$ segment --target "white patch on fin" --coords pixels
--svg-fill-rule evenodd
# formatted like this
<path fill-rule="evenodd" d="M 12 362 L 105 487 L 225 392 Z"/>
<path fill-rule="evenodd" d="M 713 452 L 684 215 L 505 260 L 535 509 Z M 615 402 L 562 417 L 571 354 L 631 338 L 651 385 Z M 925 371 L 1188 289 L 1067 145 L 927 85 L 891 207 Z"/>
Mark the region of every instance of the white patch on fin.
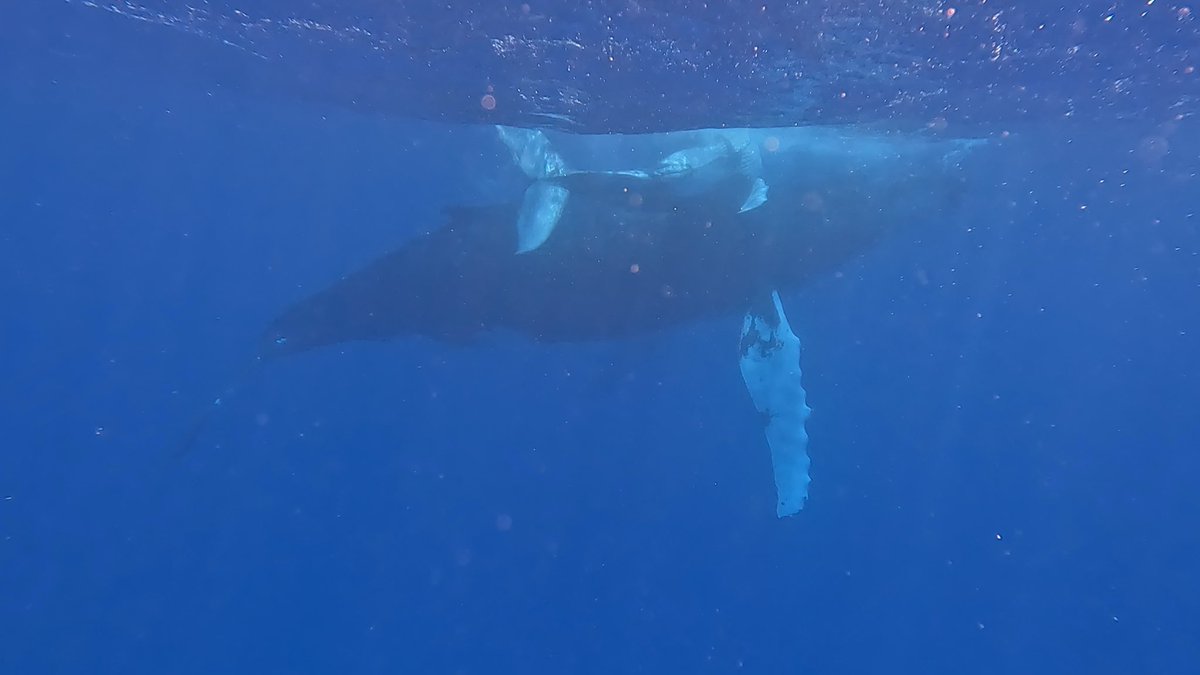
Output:
<path fill-rule="evenodd" d="M 761 177 L 756 177 L 752 185 L 750 192 L 746 199 L 740 208 L 738 213 L 743 213 L 753 210 L 764 204 L 767 200 L 768 192 L 768 186 Z"/>
<path fill-rule="evenodd" d="M 514 161 L 526 176 L 536 181 L 526 189 L 517 221 L 517 254 L 526 253 L 537 249 L 550 237 L 560 218 L 569 196 L 567 188 L 547 179 L 559 179 L 567 174 L 565 164 L 560 155 L 553 149 L 547 136 L 541 130 L 496 126 L 497 133 L 510 152 Z"/>
<path fill-rule="evenodd" d="M 525 191 L 517 223 L 517 254 L 526 253 L 537 249 L 550 237 L 560 218 L 569 196 L 569 191 L 563 186 L 547 181 L 537 181 Z"/>
<path fill-rule="evenodd" d="M 773 307 L 766 311 L 749 310 L 745 318 L 740 345 L 742 375 L 755 406 L 764 419 L 766 435 L 771 453 L 777 492 L 777 514 L 780 518 L 796 514 L 803 508 L 808 493 L 810 460 L 807 453 L 808 437 L 804 426 L 811 412 L 806 403 L 806 393 L 801 383 L 800 354 L 800 341 L 791 330 L 777 291 L 772 294 Z"/>
<path fill-rule="evenodd" d="M 528 178 L 535 180 L 561 176 L 566 173 L 565 165 L 560 155 L 553 149 L 547 136 L 541 130 L 496 126 L 497 133 L 510 152 L 514 161 Z"/>

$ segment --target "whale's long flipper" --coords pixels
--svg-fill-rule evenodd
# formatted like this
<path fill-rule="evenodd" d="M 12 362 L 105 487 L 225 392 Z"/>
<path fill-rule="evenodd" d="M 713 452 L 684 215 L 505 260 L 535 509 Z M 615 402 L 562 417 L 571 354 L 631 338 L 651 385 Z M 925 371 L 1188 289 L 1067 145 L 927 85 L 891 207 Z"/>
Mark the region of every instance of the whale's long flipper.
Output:
<path fill-rule="evenodd" d="M 757 410 L 764 416 L 766 435 L 771 452 L 778 498 L 777 513 L 779 517 L 794 515 L 803 508 L 808 493 L 810 460 L 807 451 L 808 439 L 805 423 L 811 411 L 806 402 L 806 393 L 801 383 L 800 354 L 800 341 L 792 331 L 783 310 L 778 292 L 773 292 L 770 306 L 752 308 L 746 315 L 740 343 L 742 375 Z"/>
<path fill-rule="evenodd" d="M 569 196 L 567 188 L 549 181 L 537 181 L 528 187 L 524 195 L 517 223 L 517 254 L 526 253 L 538 249 L 550 236 L 561 218 Z"/>
<path fill-rule="evenodd" d="M 565 164 L 560 156 L 551 146 L 548 137 L 539 130 L 521 129 L 496 126 L 499 136 L 511 153 L 514 161 L 527 176 L 534 181 L 525 192 L 517 222 L 517 253 L 526 253 L 537 249 L 549 238 L 561 217 L 569 196 L 569 190 L 555 181 L 566 174 Z"/>

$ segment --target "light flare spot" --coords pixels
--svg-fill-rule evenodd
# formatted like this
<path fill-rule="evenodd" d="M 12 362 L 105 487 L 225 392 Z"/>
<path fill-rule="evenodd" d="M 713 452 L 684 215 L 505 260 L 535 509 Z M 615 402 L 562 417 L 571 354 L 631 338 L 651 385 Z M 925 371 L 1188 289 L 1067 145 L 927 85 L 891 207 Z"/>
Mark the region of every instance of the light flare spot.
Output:
<path fill-rule="evenodd" d="M 824 202 L 822 197 L 819 193 L 813 192 L 809 192 L 801 197 L 801 206 L 806 210 L 816 212 L 824 209 Z"/>
<path fill-rule="evenodd" d="M 1135 155 L 1143 162 L 1150 165 L 1155 165 L 1162 161 L 1170 151 L 1170 142 L 1163 136 L 1153 135 L 1142 139 L 1137 146 L 1135 150 Z"/>

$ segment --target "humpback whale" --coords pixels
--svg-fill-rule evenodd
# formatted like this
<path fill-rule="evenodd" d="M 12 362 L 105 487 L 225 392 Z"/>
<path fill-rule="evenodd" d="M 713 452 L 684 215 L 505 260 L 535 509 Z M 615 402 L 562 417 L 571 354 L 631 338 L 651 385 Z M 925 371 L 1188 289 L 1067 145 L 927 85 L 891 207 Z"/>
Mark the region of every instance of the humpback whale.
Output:
<path fill-rule="evenodd" d="M 741 371 L 755 405 L 762 415 L 774 463 L 780 517 L 800 511 L 807 496 L 808 470 L 805 393 L 800 383 L 799 343 L 789 326 L 779 295 L 832 272 L 895 230 L 945 219 L 964 187 L 960 161 L 978 140 L 866 133 L 847 128 L 723 130 L 620 140 L 662 149 L 659 161 L 647 167 L 567 168 L 569 161 L 584 166 L 605 137 L 555 139 L 539 131 L 500 129 L 500 136 L 531 183 L 521 198 L 491 205 L 447 208 L 441 225 L 288 308 L 268 323 L 258 353 L 263 361 L 337 343 L 419 336 L 464 345 L 491 331 L 512 331 L 539 342 L 607 340 L 657 331 L 706 317 L 744 314 L 740 354 Z M 578 157 L 568 161 L 555 147 L 575 144 Z"/>
<path fill-rule="evenodd" d="M 751 210 L 766 202 L 767 187 L 761 176 L 761 160 L 758 150 L 746 138 L 737 143 L 728 133 L 711 133 L 693 141 L 693 145 L 666 155 L 653 169 L 597 170 L 568 170 L 565 162 L 542 131 L 497 127 L 499 136 L 511 151 L 514 161 L 532 182 L 525 191 L 517 222 L 517 253 L 526 253 L 541 246 L 561 220 L 566 203 L 572 194 L 594 197 L 603 195 L 620 199 L 636 193 L 640 212 L 692 210 L 708 207 L 721 208 L 735 198 L 741 203 L 739 213 Z"/>

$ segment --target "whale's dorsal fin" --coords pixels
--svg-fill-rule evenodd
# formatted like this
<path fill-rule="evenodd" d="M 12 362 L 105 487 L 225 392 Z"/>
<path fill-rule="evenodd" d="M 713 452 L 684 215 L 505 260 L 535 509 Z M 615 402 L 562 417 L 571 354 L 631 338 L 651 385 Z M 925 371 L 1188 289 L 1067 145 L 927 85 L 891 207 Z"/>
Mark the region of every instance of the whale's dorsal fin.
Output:
<path fill-rule="evenodd" d="M 761 177 L 756 177 L 753 182 L 749 193 L 740 208 L 738 213 L 744 213 L 755 209 L 764 204 L 767 200 L 768 186 Z"/>
<path fill-rule="evenodd" d="M 768 185 L 762 177 L 762 160 L 757 147 L 751 142 L 732 139 L 723 135 L 703 136 L 695 144 L 667 155 L 652 170 L 570 171 L 543 131 L 497 126 L 498 135 L 509 150 L 515 163 L 532 182 L 525 191 L 517 220 L 517 254 L 528 253 L 538 249 L 551 237 L 562 217 L 573 191 L 583 194 L 618 194 L 632 182 L 670 194 L 669 204 L 698 200 L 724 210 L 736 206 L 739 214 L 759 208 L 767 201 Z M 713 195 L 719 195 L 713 203 Z"/>
<path fill-rule="evenodd" d="M 728 194 L 727 190 L 735 185 L 734 198 L 741 200 L 737 213 L 743 213 L 759 207 L 767 201 L 768 185 L 762 177 L 762 160 L 758 148 L 751 142 L 738 142 L 723 135 L 719 135 L 712 139 L 670 154 L 662 160 L 653 175 L 674 182 L 680 194 L 701 197 L 711 193 Z"/>
<path fill-rule="evenodd" d="M 766 203 L 768 196 L 768 186 L 762 176 L 763 168 L 761 155 L 758 147 L 753 142 L 745 141 L 735 150 L 738 154 L 739 170 L 748 179 L 749 185 L 748 192 L 738 212 L 743 213 L 756 209 Z"/>

